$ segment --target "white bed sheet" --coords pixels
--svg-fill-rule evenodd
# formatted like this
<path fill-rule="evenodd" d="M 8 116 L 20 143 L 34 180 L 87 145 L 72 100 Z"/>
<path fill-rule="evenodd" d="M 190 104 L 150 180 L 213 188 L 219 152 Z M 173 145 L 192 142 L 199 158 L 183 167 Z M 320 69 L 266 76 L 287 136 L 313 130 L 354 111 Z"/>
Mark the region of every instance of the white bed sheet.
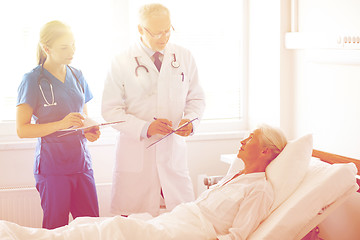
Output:
<path fill-rule="evenodd" d="M 272 213 L 265 221 L 261 223 L 257 229 L 248 239 L 264 239 L 296 239 L 298 235 L 306 225 L 320 214 L 330 205 L 346 194 L 350 194 L 358 189 L 356 182 L 356 175 L 357 169 L 353 163 L 345 164 L 336 164 L 330 165 L 312 157 L 310 162 L 308 171 L 300 185 L 293 194 Z"/>
<path fill-rule="evenodd" d="M 22 227 L 17 224 L 0 220 L 0 239 L 3 240 L 107 240 L 111 239 L 122 240 L 143 240 L 147 239 L 156 240 L 211 240 L 216 239 L 216 234 L 211 223 L 201 214 L 200 210 L 195 203 L 179 204 L 173 211 L 163 214 L 156 218 L 145 221 L 138 219 L 126 218 L 119 216 L 108 218 L 102 218 L 80 217 L 71 222 L 69 225 L 52 230 L 41 229 Z"/>

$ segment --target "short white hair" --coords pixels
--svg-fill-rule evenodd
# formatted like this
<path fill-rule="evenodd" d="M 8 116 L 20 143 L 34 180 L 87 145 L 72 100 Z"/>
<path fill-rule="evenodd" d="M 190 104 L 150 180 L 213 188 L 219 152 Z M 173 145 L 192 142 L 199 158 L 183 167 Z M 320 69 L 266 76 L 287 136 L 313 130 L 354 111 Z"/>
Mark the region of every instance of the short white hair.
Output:
<path fill-rule="evenodd" d="M 153 4 L 146 4 L 140 7 L 139 12 L 139 24 L 144 26 L 150 17 L 154 16 L 165 15 L 169 16 L 170 19 L 170 13 L 169 9 L 164 6 L 164 5 L 156 3 L 151 3 Z"/>
<path fill-rule="evenodd" d="M 279 128 L 273 127 L 266 124 L 262 124 L 258 126 L 258 128 L 261 132 L 260 140 L 264 146 L 268 147 L 273 150 L 273 151 L 276 157 L 282 150 L 283 150 L 287 143 L 287 139 L 285 136 L 284 132 Z"/>

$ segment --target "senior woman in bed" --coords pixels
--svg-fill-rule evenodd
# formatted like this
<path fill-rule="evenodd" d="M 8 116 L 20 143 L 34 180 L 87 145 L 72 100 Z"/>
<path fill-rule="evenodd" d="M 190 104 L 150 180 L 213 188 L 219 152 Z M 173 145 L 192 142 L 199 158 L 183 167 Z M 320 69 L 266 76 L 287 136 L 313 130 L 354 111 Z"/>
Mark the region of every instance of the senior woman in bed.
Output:
<path fill-rule="evenodd" d="M 272 187 L 265 174 L 265 169 L 268 165 L 283 149 L 288 142 L 281 130 L 267 125 L 262 125 L 249 135 L 249 137 L 241 141 L 241 147 L 238 152 L 238 157 L 243 160 L 246 168 L 235 174 L 224 177 L 219 183 L 203 193 L 196 201 L 179 205 L 172 211 L 146 221 L 140 219 L 117 216 L 110 218 L 77 218 L 70 225 L 53 230 L 38 230 L 26 228 L 7 222 L 0 222 L 0 239 L 7 236 L 7 231 L 15 234 L 19 231 L 19 236 L 29 239 L 47 238 L 84 239 L 185 239 L 246 239 L 269 214 L 274 198 L 274 193 Z"/>

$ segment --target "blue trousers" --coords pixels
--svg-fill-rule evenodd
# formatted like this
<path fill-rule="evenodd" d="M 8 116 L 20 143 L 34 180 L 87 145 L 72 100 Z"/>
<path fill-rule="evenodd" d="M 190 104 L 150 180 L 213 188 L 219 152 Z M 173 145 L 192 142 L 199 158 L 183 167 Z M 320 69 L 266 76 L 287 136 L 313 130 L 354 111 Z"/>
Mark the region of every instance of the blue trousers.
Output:
<path fill-rule="evenodd" d="M 85 173 L 80 173 L 68 175 L 51 176 L 35 175 L 36 187 L 40 195 L 43 212 L 43 228 L 52 229 L 63 226 L 68 224 L 69 218 L 69 213 L 71 213 L 74 219 L 81 216 L 98 217 L 99 215 L 99 210 L 96 189 L 92 170 Z"/>

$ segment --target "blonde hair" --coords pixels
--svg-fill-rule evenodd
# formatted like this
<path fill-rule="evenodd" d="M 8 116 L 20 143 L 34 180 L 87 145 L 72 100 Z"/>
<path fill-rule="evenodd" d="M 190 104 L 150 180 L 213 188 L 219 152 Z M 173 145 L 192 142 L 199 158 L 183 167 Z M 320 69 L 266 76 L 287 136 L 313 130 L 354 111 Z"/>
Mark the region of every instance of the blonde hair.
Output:
<path fill-rule="evenodd" d="M 262 133 L 260 138 L 263 145 L 272 149 L 275 155 L 275 157 L 283 150 L 287 143 L 287 139 L 286 139 L 285 135 L 281 129 L 270 126 L 266 124 L 261 124 L 258 128 L 261 132 Z"/>
<path fill-rule="evenodd" d="M 164 5 L 156 3 L 152 3 L 154 4 L 146 4 L 139 8 L 139 23 L 144 26 L 150 17 L 154 16 L 165 15 L 169 16 L 170 19 L 170 13 L 169 9 L 164 6 Z"/>
<path fill-rule="evenodd" d="M 71 30 L 69 26 L 59 21 L 55 20 L 47 23 L 41 28 L 40 32 L 40 36 L 37 48 L 37 63 L 40 65 L 44 63 L 47 57 L 47 56 L 43 48 L 45 46 L 50 46 L 60 37 L 67 33 L 71 33 Z"/>

